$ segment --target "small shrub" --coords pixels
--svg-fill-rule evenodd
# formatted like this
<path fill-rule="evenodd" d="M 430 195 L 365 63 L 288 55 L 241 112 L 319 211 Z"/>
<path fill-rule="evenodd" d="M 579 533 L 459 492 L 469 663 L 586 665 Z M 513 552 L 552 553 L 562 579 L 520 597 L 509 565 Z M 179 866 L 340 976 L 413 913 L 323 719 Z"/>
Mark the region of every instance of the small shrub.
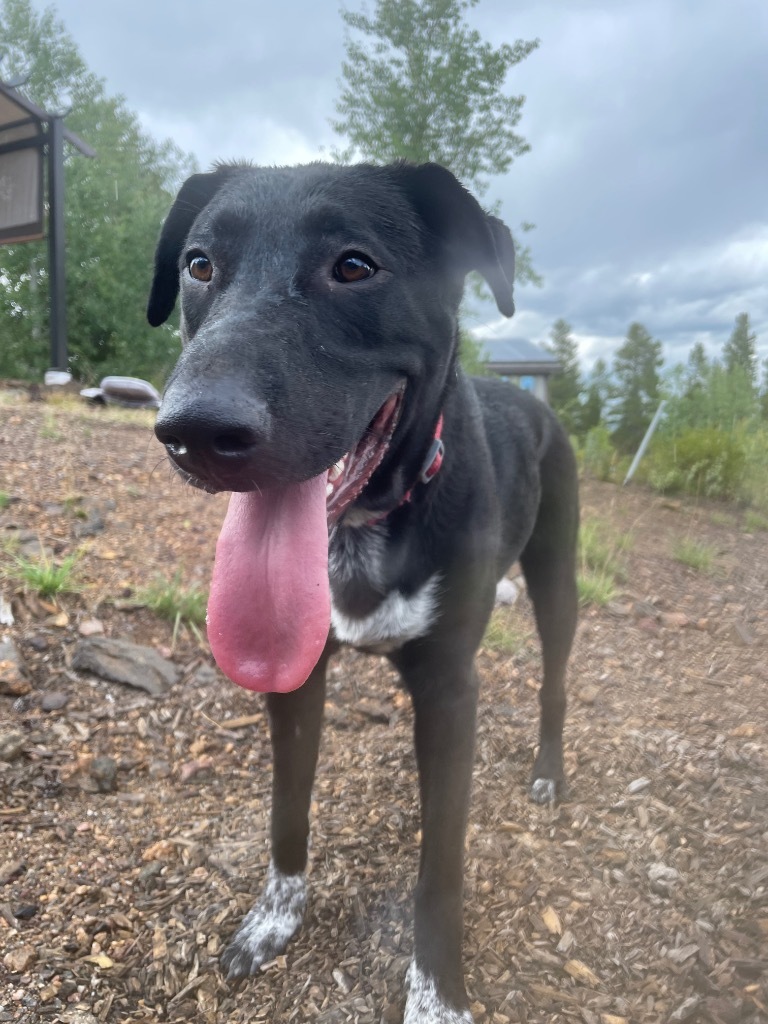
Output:
<path fill-rule="evenodd" d="M 185 588 L 182 584 L 180 574 L 176 573 L 171 580 L 157 579 L 139 595 L 142 602 L 157 615 L 173 622 L 182 621 L 196 625 L 204 624 L 206 616 L 207 593 L 197 588 Z"/>
<path fill-rule="evenodd" d="M 660 438 L 653 446 L 647 458 L 644 475 L 651 487 L 663 493 L 677 493 L 682 492 L 704 497 L 732 499 L 740 495 L 746 460 L 746 453 L 741 439 L 734 433 L 708 427 L 686 430 L 675 438 Z"/>
<path fill-rule="evenodd" d="M 50 598 L 62 593 L 76 593 L 80 588 L 77 579 L 76 566 L 79 559 L 78 553 L 73 553 L 57 564 L 44 555 L 34 558 L 15 557 L 14 562 L 15 567 L 11 572 L 12 577 L 18 580 L 43 597 Z"/>
<path fill-rule="evenodd" d="M 590 603 L 600 605 L 608 603 L 615 595 L 617 581 L 624 580 L 625 576 L 622 557 L 632 543 L 629 534 L 619 535 L 610 525 L 597 518 L 582 521 L 579 537 L 579 570 L 577 582 L 580 601 L 584 604 Z"/>
<path fill-rule="evenodd" d="M 582 448 L 583 470 L 589 476 L 605 481 L 610 481 L 616 479 L 616 470 L 618 462 L 618 456 L 611 440 L 610 432 L 607 426 L 603 424 L 599 424 L 589 430 L 585 436 Z"/>
<path fill-rule="evenodd" d="M 7 508 L 10 503 L 10 495 L 4 491 L 0 491 L 0 510 Z"/>
<path fill-rule="evenodd" d="M 687 537 L 674 542 L 672 550 L 673 557 L 679 562 L 699 572 L 708 572 L 712 567 L 716 554 L 715 549 L 703 542 L 699 542 Z"/>
<path fill-rule="evenodd" d="M 744 528 L 746 532 L 768 531 L 768 516 L 760 512 L 750 509 L 745 513 L 744 520 Z"/>
<path fill-rule="evenodd" d="M 592 604 L 603 606 L 612 600 L 616 593 L 615 580 L 608 572 L 597 572 L 587 569 L 580 572 L 577 578 L 577 585 L 580 604 Z"/>
<path fill-rule="evenodd" d="M 486 648 L 503 654 L 510 655 L 516 654 L 525 646 L 526 636 L 514 622 L 509 609 L 501 607 L 494 611 L 487 627 L 482 646 Z"/>

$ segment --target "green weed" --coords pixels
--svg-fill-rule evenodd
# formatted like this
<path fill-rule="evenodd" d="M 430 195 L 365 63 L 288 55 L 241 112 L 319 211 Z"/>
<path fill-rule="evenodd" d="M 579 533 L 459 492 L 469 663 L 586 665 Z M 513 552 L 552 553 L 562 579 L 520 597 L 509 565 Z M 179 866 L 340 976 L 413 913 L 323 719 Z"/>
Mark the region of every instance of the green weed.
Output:
<path fill-rule="evenodd" d="M 500 607 L 494 611 L 488 624 L 482 646 L 489 649 L 505 655 L 513 655 L 519 653 L 525 645 L 527 636 L 512 619 L 513 614 L 508 608 Z"/>
<path fill-rule="evenodd" d="M 709 572 L 713 565 L 716 553 L 714 547 L 687 537 L 678 540 L 673 544 L 672 551 L 675 560 L 699 572 Z"/>
<path fill-rule="evenodd" d="M 140 599 L 148 608 L 161 617 L 177 623 L 181 621 L 190 624 L 201 625 L 205 622 L 207 601 L 207 592 L 195 587 L 185 588 L 182 583 L 180 574 L 176 573 L 170 580 L 157 579 L 139 595 Z"/>
<path fill-rule="evenodd" d="M 33 558 L 15 557 L 10 575 L 43 597 L 50 598 L 62 593 L 77 593 L 80 589 L 76 569 L 80 553 L 72 553 L 57 563 L 43 554 Z"/>

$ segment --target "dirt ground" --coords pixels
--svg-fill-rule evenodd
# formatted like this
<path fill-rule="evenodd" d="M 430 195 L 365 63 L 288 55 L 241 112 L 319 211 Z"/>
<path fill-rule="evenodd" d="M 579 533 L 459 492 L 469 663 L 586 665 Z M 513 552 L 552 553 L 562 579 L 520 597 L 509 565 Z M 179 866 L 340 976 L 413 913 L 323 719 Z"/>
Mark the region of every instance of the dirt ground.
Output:
<path fill-rule="evenodd" d="M 229 986 L 217 970 L 218 955 L 258 891 L 266 868 L 270 753 L 260 701 L 217 674 L 201 633 L 161 619 L 140 604 L 143 588 L 180 572 L 179 587 L 205 587 L 226 500 L 187 489 L 169 472 L 146 415 L 66 410 L 7 389 L 0 398 L 0 590 L 16 621 L 0 629 L 21 653 L 22 686 L 0 700 L 0 830 L 0 1022 L 362 1022 L 398 1023 L 411 944 L 411 905 L 419 832 L 410 708 L 385 660 L 348 652 L 335 662 L 314 804 L 310 904 L 304 929 L 282 957 L 247 982 Z M 665 500 L 646 492 L 587 481 L 583 488 L 584 517 L 627 541 L 619 590 L 608 605 L 583 609 L 570 675 L 566 742 L 570 795 L 559 807 L 537 807 L 525 796 L 536 736 L 538 652 L 526 597 L 504 615 L 506 641 L 478 657 L 483 684 L 472 815 L 467 842 L 465 964 L 477 1022 L 768 1022 L 768 748 L 765 729 L 768 682 L 768 532 L 745 532 L 745 513 L 729 506 Z M 181 679 L 159 698 L 72 669 L 72 651 L 83 634 L 101 627 L 105 635 L 152 646 L 178 666 Z M 13 578 L 15 556 L 44 548 L 56 560 L 78 550 L 79 592 L 44 600 Z M 709 569 L 696 571 L 674 559 L 675 544 L 686 539 L 706 544 L 715 557 Z M 116 765 L 115 779 L 102 786 L 97 767 Z"/>

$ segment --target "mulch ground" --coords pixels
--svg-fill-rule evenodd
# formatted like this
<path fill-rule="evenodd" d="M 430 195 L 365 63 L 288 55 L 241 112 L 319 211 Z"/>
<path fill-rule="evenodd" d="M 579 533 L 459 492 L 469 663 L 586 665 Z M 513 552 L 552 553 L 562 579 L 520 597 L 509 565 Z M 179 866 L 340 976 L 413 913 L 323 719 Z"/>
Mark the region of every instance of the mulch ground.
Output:
<path fill-rule="evenodd" d="M 248 982 L 230 986 L 217 971 L 217 956 L 259 890 L 267 862 L 270 754 L 261 702 L 218 674 L 200 632 L 162 620 L 142 606 L 141 591 L 158 576 L 204 588 L 226 500 L 186 489 L 169 473 L 145 415 L 122 416 L 40 403 L 7 389 L 0 394 L 0 490 L 11 499 L 0 510 L 0 594 L 13 611 L 14 624 L 0 629 L 21 651 L 28 694 L 0 696 L 0 737 L 21 734 L 21 752 L 0 764 L 0 1021 L 125 1022 L 399 1022 L 411 940 L 411 908 L 419 835 L 410 708 L 385 660 L 347 652 L 331 668 L 328 714 L 314 799 L 310 905 L 304 929 L 285 954 Z M 745 533 L 743 513 L 732 507 L 662 499 L 646 492 L 587 481 L 583 491 L 584 515 L 628 540 L 619 592 L 607 606 L 583 610 L 571 671 L 567 742 L 568 800 L 555 808 L 533 806 L 525 796 L 536 737 L 538 652 L 527 598 L 502 614 L 511 641 L 478 656 L 483 685 L 472 813 L 467 842 L 465 963 L 477 1022 L 749 1022 L 768 1021 L 768 807 L 766 721 L 768 618 L 768 533 Z M 97 621 L 108 636 L 153 646 L 178 666 L 182 679 L 161 699 L 72 670 L 72 647 Z M 79 592 L 44 600 L 12 578 L 19 545 L 57 559 L 78 551 Z M 674 559 L 675 542 L 688 538 L 707 545 L 716 555 L 709 571 L 694 571 Z M 102 793 L 94 762 L 113 759 L 116 788 Z"/>

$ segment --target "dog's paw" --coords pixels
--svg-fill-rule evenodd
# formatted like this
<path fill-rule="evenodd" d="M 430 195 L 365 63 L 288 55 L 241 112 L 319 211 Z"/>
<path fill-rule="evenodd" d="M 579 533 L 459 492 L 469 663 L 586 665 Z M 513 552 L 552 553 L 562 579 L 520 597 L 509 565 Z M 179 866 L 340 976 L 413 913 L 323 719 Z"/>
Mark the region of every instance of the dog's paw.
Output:
<path fill-rule="evenodd" d="M 541 805 L 554 804 L 558 797 L 560 788 L 556 780 L 548 778 L 535 778 L 532 783 L 530 789 L 530 797 L 533 802 Z"/>
<path fill-rule="evenodd" d="M 473 1018 L 469 1010 L 452 1007 L 438 992 L 435 980 L 424 973 L 413 961 L 407 971 L 406 982 L 408 991 L 403 1024 L 473 1024 Z"/>
<path fill-rule="evenodd" d="M 220 958 L 220 967 L 230 981 L 256 973 L 261 965 L 270 961 L 284 952 L 288 943 L 298 930 L 303 918 L 307 900 L 305 874 L 284 875 L 270 863 L 265 890 L 246 916 L 233 939 Z"/>

